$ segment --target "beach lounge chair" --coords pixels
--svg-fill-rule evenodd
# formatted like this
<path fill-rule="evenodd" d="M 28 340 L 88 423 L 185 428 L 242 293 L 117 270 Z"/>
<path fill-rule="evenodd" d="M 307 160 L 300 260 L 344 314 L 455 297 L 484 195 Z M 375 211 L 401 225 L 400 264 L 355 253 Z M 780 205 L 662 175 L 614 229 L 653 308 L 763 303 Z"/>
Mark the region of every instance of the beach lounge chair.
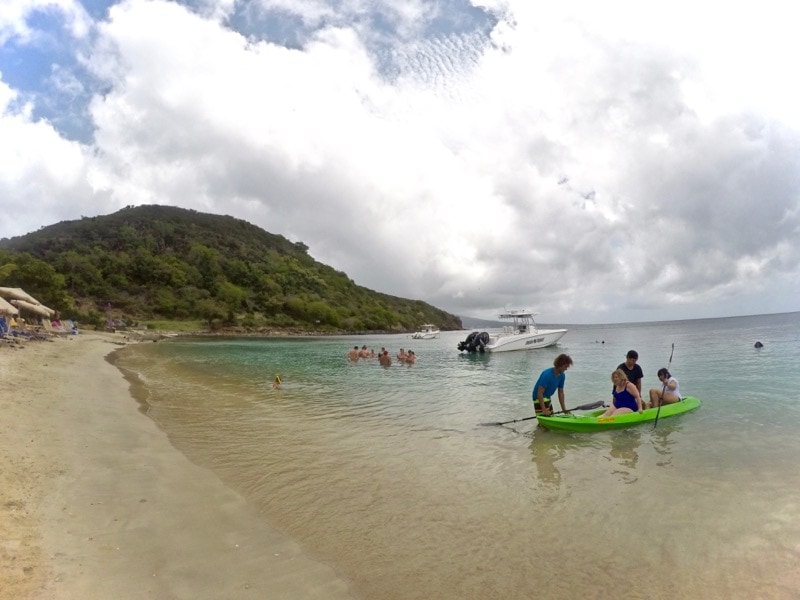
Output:
<path fill-rule="evenodd" d="M 0 340 L 5 343 L 19 347 L 23 345 L 27 342 L 27 338 L 19 335 L 19 333 L 16 328 L 12 329 L 9 325 L 4 317 L 0 317 Z"/>
<path fill-rule="evenodd" d="M 52 323 L 47 319 L 43 319 L 42 323 L 44 331 L 49 334 L 61 337 L 66 335 L 70 335 L 70 333 L 63 330 L 64 329 L 54 327 Z"/>

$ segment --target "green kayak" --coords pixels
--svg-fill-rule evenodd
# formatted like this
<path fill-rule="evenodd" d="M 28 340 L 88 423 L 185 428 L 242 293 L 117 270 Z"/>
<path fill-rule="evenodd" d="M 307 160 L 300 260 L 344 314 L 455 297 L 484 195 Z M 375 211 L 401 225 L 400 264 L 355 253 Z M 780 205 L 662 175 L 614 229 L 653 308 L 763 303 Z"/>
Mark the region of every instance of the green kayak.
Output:
<path fill-rule="evenodd" d="M 642 413 L 630 413 L 614 416 L 602 417 L 605 408 L 582 414 L 567 414 L 537 417 L 539 424 L 546 429 L 579 432 L 587 432 L 600 431 L 623 428 L 655 420 L 658 408 L 645 409 Z M 689 412 L 701 406 L 701 401 L 695 397 L 689 396 L 676 403 L 663 405 L 658 416 L 659 420 Z"/>

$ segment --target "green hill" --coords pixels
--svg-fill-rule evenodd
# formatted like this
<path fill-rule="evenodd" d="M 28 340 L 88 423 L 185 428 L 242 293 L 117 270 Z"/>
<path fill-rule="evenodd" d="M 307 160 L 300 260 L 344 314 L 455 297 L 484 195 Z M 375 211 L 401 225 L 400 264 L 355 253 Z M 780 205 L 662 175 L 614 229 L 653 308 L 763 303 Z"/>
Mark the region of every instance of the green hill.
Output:
<path fill-rule="evenodd" d="M 101 325 L 109 315 L 129 321 L 202 321 L 212 328 L 235 327 L 252 330 L 284 328 L 322 332 L 409 332 L 429 321 L 444 330 L 462 329 L 460 319 L 424 302 L 391 296 L 356 285 L 347 275 L 310 258 L 305 245 L 265 231 L 243 220 L 173 207 L 152 205 L 129 207 L 109 215 L 62 222 L 19 237 L 0 240 L 0 266 L 15 264 L 0 286 L 20 287 L 66 317 Z"/>

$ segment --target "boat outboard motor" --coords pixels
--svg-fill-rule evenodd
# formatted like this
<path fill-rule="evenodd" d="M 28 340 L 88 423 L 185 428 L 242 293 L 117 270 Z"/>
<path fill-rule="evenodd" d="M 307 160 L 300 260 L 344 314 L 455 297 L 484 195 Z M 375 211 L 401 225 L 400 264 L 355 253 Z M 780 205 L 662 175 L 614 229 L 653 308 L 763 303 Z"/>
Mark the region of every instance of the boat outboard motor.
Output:
<path fill-rule="evenodd" d="M 470 353 L 479 352 L 483 353 L 485 350 L 485 346 L 489 341 L 489 334 L 486 332 L 471 332 L 463 342 L 459 342 L 457 347 L 459 351 L 466 351 Z"/>
<path fill-rule="evenodd" d="M 489 342 L 489 334 L 486 332 L 481 332 L 475 339 L 474 348 L 481 353 L 485 352 L 485 347 Z"/>
<path fill-rule="evenodd" d="M 458 343 L 457 348 L 460 351 L 469 350 L 469 349 L 479 332 L 471 332 L 464 341 Z"/>

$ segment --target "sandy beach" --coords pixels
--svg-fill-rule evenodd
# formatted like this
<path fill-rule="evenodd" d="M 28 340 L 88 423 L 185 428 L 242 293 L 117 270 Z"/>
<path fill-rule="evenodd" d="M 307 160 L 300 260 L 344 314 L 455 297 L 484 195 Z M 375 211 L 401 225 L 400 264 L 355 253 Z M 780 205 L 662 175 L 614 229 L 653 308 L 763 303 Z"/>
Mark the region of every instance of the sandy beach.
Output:
<path fill-rule="evenodd" d="M 214 473 L 195 465 L 171 445 L 164 432 L 145 414 L 122 373 L 105 359 L 125 341 L 119 334 L 86 333 L 43 341 L 30 341 L 15 347 L 5 343 L 0 348 L 0 466 L 0 600 L 41 599 L 217 599 L 221 598 L 322 599 L 352 598 L 347 585 L 331 567 L 308 558 L 297 544 L 271 527 L 242 497 L 224 485 Z"/>

